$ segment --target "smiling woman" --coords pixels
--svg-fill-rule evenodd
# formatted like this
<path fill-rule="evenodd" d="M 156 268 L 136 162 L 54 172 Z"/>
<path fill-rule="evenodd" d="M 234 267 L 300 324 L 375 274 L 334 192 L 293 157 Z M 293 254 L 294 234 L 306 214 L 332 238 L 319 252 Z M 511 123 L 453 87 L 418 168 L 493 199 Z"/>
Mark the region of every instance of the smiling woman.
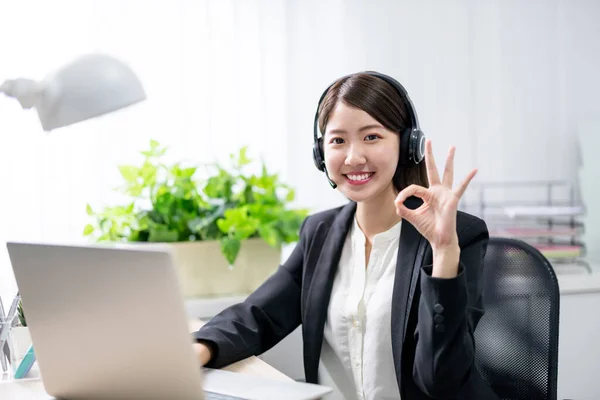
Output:
<path fill-rule="evenodd" d="M 457 187 L 453 189 L 454 147 L 449 150 L 443 177 L 439 177 L 429 140 L 425 143 L 412 102 L 400 84 L 389 76 L 370 71 L 343 77 L 327 88 L 321 97 L 315 119 L 313 157 L 316 167 L 325 173 L 331 185 L 352 201 L 346 205 L 309 216 L 303 223 L 298 244 L 286 262 L 261 286 L 242 303 L 231 306 L 216 316 L 193 336 L 198 342 L 195 348 L 202 363 L 210 367 L 226 365 L 246 355 L 259 354 L 270 349 L 302 323 L 304 365 L 306 382 L 318 383 L 318 367 L 321 359 L 347 399 L 373 400 L 382 399 L 427 400 L 432 398 L 497 399 L 474 367 L 474 330 L 483 312 L 481 275 L 488 236 L 486 224 L 481 219 L 457 211 L 458 201 L 477 170 L 472 170 Z M 318 138 L 316 121 L 324 135 Z"/>
<path fill-rule="evenodd" d="M 392 195 L 393 190 L 400 191 L 411 184 L 417 184 L 424 187 L 428 185 L 425 163 L 417 164 L 406 159 L 398 159 L 408 152 L 399 151 L 402 146 L 408 147 L 408 143 L 400 143 L 400 133 L 412 127 L 412 115 L 395 89 L 387 82 L 373 75 L 367 74 L 357 74 L 339 79 L 331 86 L 320 105 L 318 122 L 319 130 L 326 133 L 323 142 L 323 151 L 331 165 L 326 165 L 329 176 L 335 183 L 351 185 L 366 183 L 370 181 L 375 172 L 380 172 L 377 181 L 386 182 L 384 186 L 372 184 L 368 192 L 362 192 L 364 196 L 376 193 L 381 196 Z M 392 170 L 368 171 L 358 163 L 365 158 L 365 151 L 373 156 L 368 158 L 371 163 L 387 160 L 383 165 L 391 166 Z M 340 163 L 349 163 L 344 168 L 340 170 Z M 355 176 L 363 173 L 369 176 Z M 352 200 L 359 200 L 347 194 Z M 344 153 L 350 148 L 350 153 Z"/>

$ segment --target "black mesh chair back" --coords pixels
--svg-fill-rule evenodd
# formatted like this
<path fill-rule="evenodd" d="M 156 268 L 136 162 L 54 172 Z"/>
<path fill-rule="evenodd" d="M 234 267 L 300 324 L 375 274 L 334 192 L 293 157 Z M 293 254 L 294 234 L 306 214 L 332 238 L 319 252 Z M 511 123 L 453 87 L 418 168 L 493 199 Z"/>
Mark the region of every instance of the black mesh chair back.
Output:
<path fill-rule="evenodd" d="M 513 239 L 490 237 L 484 264 L 484 275 L 485 281 L 483 295 L 485 313 L 479 323 L 475 332 L 476 354 L 476 365 L 480 373 L 501 399 L 512 400 L 556 400 L 557 393 L 558 344 L 559 322 L 559 286 L 554 270 L 546 258 L 536 249 L 527 243 Z"/>

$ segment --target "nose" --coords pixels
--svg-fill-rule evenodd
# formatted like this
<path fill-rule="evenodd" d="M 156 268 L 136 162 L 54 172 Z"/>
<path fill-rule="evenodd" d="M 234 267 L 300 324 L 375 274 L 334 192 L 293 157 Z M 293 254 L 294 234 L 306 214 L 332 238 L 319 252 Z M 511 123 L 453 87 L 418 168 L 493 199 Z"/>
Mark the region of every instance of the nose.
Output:
<path fill-rule="evenodd" d="M 366 162 L 366 158 L 363 152 L 360 148 L 360 146 L 352 145 L 354 146 L 350 146 L 345 160 L 345 164 L 353 167 L 365 164 Z"/>

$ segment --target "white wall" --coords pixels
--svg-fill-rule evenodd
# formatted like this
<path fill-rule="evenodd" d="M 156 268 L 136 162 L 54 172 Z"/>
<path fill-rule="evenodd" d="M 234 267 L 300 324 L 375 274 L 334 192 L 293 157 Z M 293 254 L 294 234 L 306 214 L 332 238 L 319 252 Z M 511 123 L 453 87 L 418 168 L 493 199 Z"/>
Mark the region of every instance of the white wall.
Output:
<path fill-rule="evenodd" d="M 303 203 L 320 210 L 346 201 L 330 189 L 322 175 L 312 165 L 310 153 L 313 114 L 320 94 L 331 81 L 345 74 L 366 69 L 374 69 L 393 75 L 406 86 L 417 108 L 423 130 L 433 139 L 434 152 L 440 168 L 449 145 L 456 144 L 456 176 L 462 178 L 473 166 L 480 169 L 475 181 L 575 180 L 578 161 L 575 138 L 577 126 L 584 118 L 600 114 L 600 103 L 594 98 L 600 89 L 600 53 L 598 38 L 600 34 L 600 3 L 596 1 L 541 0 L 537 1 L 471 0 L 435 1 L 312 1 L 288 2 L 289 33 L 288 37 L 289 115 L 288 168 Z"/>

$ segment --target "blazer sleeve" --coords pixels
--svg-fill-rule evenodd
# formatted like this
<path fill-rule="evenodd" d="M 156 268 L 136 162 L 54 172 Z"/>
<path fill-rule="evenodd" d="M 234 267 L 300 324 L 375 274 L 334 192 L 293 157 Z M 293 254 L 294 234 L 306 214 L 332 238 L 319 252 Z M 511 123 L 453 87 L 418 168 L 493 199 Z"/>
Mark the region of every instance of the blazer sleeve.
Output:
<path fill-rule="evenodd" d="M 474 366 L 475 345 L 474 340 L 474 331 L 484 312 L 482 299 L 483 281 L 483 264 L 489 237 L 487 226 L 483 220 L 474 217 L 458 235 L 461 249 L 458 277 L 447 279 L 432 277 L 432 265 L 424 266 L 421 271 L 420 283 L 421 295 L 419 304 L 417 329 L 415 333 L 416 341 L 415 362 L 413 366 L 413 377 L 415 382 L 422 391 L 432 398 L 453 398 L 459 394 L 468 381 Z"/>
<path fill-rule="evenodd" d="M 294 330 L 301 322 L 301 285 L 305 243 L 308 239 L 304 228 L 308 219 L 304 220 L 300 232 L 300 238 L 292 253 L 284 264 L 280 265 L 276 272 L 272 275 L 243 302 L 227 308 L 214 317 L 192 336 L 197 341 L 204 342 L 210 346 L 213 351 L 213 357 L 206 366 L 210 368 L 220 368 L 253 355 L 258 355 L 268 350 Z"/>

